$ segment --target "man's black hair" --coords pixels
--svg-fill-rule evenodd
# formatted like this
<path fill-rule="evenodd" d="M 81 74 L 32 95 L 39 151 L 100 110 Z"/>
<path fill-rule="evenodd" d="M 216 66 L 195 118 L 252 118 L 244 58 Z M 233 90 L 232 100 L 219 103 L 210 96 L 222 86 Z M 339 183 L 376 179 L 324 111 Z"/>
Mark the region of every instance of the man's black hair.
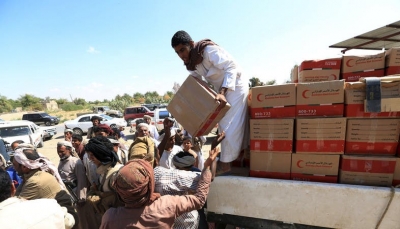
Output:
<path fill-rule="evenodd" d="M 35 160 L 39 158 L 40 158 L 40 156 L 36 150 L 29 149 L 25 149 L 24 151 L 23 149 L 23 152 L 27 158 L 27 159 L 31 160 Z"/>
<path fill-rule="evenodd" d="M 98 120 L 99 122 L 103 119 L 101 117 L 97 116 L 92 116 L 92 118 L 90 119 L 93 123 L 94 120 Z"/>
<path fill-rule="evenodd" d="M 146 123 L 147 124 L 144 119 L 140 118 L 142 119 L 137 119 L 136 118 L 135 123 L 137 127 L 140 123 Z"/>
<path fill-rule="evenodd" d="M 176 157 L 181 158 L 189 156 L 189 157 L 193 157 L 194 158 L 193 154 L 190 153 L 186 151 L 181 151 L 175 155 L 173 156 Z M 193 165 L 192 165 L 185 167 L 182 168 L 189 169 L 193 167 Z"/>
<path fill-rule="evenodd" d="M 92 128 L 92 132 L 95 133 L 103 131 L 103 129 L 101 127 L 97 126 L 93 126 Z"/>
<path fill-rule="evenodd" d="M 82 142 L 83 138 L 82 135 L 78 134 L 73 134 L 72 137 L 72 139 L 75 139 L 81 142 Z"/>
<path fill-rule="evenodd" d="M 182 141 L 190 140 L 192 143 L 192 138 L 189 136 L 185 136 Z"/>
<path fill-rule="evenodd" d="M 193 41 L 189 34 L 185 31 L 181 30 L 177 32 L 173 35 L 173 36 L 171 40 L 171 44 L 173 48 L 179 45 L 179 44 L 188 45 L 189 45 L 191 41 Z"/>
<path fill-rule="evenodd" d="M 121 137 L 120 134 L 120 130 L 117 128 L 112 128 L 112 130 L 114 134 L 115 137 L 116 135 L 117 139 L 115 140 L 117 140 Z"/>
<path fill-rule="evenodd" d="M 1 202 L 11 197 L 11 189 L 12 181 L 9 174 L 4 170 L 0 168 L 0 202 Z"/>

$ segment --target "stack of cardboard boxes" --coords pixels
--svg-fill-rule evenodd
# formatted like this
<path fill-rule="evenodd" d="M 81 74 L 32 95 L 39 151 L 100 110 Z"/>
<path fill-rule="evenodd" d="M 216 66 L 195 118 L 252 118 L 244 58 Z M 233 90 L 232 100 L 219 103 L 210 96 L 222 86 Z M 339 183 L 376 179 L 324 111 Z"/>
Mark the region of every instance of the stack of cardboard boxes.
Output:
<path fill-rule="evenodd" d="M 257 177 L 287 179 L 336 183 L 387 186 L 400 184 L 400 147 L 399 143 L 400 129 L 400 78 L 382 77 L 386 74 L 400 74 L 400 48 L 394 48 L 384 53 L 364 57 L 348 56 L 339 58 L 316 61 L 304 61 L 299 67 L 295 66 L 291 73 L 292 84 L 257 87 L 251 89 L 249 109 L 251 117 L 250 124 L 250 176 Z"/>
<path fill-rule="evenodd" d="M 291 155 L 293 151 L 293 143 L 294 121 L 296 110 L 296 84 L 281 85 L 265 86 L 252 88 L 251 92 L 250 121 L 250 176 L 257 177 L 286 179 L 290 179 L 291 159 Z"/>
<path fill-rule="evenodd" d="M 367 80 L 362 82 L 346 83 L 345 88 L 345 114 L 348 119 L 347 124 L 347 128 L 345 154 L 341 157 L 340 175 L 339 183 L 384 186 L 391 186 L 394 178 L 396 163 L 400 159 L 395 157 L 397 150 L 399 140 L 400 124 L 400 113 L 398 107 L 400 100 L 400 80 L 386 81 L 385 77 L 371 84 Z M 373 107 L 374 103 L 376 103 L 377 107 Z"/>

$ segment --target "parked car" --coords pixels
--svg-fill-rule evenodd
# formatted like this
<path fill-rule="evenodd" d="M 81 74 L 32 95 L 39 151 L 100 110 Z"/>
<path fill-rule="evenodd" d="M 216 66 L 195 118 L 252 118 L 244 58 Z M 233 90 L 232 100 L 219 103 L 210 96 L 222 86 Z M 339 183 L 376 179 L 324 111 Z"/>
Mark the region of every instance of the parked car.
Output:
<path fill-rule="evenodd" d="M 5 141 L 11 144 L 13 142 L 17 140 L 21 140 L 27 143 L 30 143 L 35 146 L 39 148 L 44 146 L 43 140 L 44 132 L 41 128 L 34 123 L 29 121 L 8 121 L 0 124 L 0 137 Z"/>
<path fill-rule="evenodd" d="M 113 110 L 108 107 L 110 106 L 94 106 L 92 110 L 93 110 L 93 113 L 98 114 L 105 114 L 112 117 L 116 117 L 120 118 L 124 115 L 119 111 L 117 110 Z"/>
<path fill-rule="evenodd" d="M 167 104 L 142 104 L 142 106 L 146 107 L 151 111 L 153 111 L 158 108 L 166 108 L 167 106 Z"/>
<path fill-rule="evenodd" d="M 131 106 L 133 107 L 129 107 L 125 108 L 124 113 L 124 119 L 125 119 L 127 123 L 131 123 L 132 120 L 139 118 L 143 118 L 144 115 L 148 115 L 152 117 L 154 116 L 154 113 L 144 106 Z"/>
<path fill-rule="evenodd" d="M 44 131 L 43 140 L 49 140 L 53 138 L 57 133 L 57 131 L 56 127 L 52 126 L 50 127 L 42 127 L 40 128 Z"/>
<path fill-rule="evenodd" d="M 90 119 L 94 116 L 98 116 L 102 118 L 101 124 L 102 123 L 109 125 L 112 128 L 119 126 L 127 126 L 127 122 L 122 118 L 117 118 L 111 117 L 107 115 L 101 114 L 87 114 L 77 117 L 76 119 L 64 122 L 65 128 L 67 129 L 71 129 L 73 130 L 75 134 L 79 134 L 82 135 L 87 133 L 89 128 L 93 126 L 93 125 Z"/>
<path fill-rule="evenodd" d="M 25 120 L 33 122 L 38 125 L 44 124 L 44 125 L 48 126 L 52 125 L 56 125 L 60 122 L 59 118 L 52 116 L 44 112 L 36 112 L 38 113 L 33 113 L 23 114 L 22 119 L 23 120 Z"/>
<path fill-rule="evenodd" d="M 153 120 L 159 132 L 160 131 L 163 129 L 164 129 L 163 122 L 163 120 L 167 117 L 172 117 L 172 116 L 166 108 L 161 108 L 159 109 L 155 109 L 154 112 Z M 173 127 L 176 128 L 180 129 L 180 125 L 176 120 Z"/>

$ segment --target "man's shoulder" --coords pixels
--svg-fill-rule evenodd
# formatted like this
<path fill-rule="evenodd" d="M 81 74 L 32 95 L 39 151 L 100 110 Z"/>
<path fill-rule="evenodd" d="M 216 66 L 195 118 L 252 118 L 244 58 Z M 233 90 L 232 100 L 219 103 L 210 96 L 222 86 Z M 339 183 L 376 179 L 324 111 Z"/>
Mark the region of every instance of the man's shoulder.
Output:
<path fill-rule="evenodd" d="M 183 151 L 182 147 L 178 146 L 179 145 L 174 145 L 172 151 L 172 152 L 177 153 L 181 151 Z"/>

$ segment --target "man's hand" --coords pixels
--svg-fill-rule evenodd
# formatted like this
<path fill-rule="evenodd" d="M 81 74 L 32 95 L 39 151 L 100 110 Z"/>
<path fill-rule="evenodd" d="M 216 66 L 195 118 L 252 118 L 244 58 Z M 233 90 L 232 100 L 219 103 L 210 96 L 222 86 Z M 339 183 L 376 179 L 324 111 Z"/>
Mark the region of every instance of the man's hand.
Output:
<path fill-rule="evenodd" d="M 205 162 L 204 163 L 204 169 L 210 169 L 211 164 L 213 163 L 220 152 L 219 146 L 215 148 L 210 150 L 209 152 L 209 156 Z"/>
<path fill-rule="evenodd" d="M 225 107 L 225 106 L 227 102 L 227 101 L 224 95 L 220 94 L 218 94 L 215 96 L 215 100 L 220 102 L 220 106 L 218 107 L 222 108 Z"/>
<path fill-rule="evenodd" d="M 211 144 L 211 149 L 213 149 L 219 145 L 225 137 L 225 133 L 224 131 L 220 133 L 219 133 L 216 138 L 215 138 Z"/>
<path fill-rule="evenodd" d="M 164 127 L 165 135 L 166 136 L 170 137 L 171 134 L 170 133 L 171 126 L 172 128 L 174 123 L 175 122 L 171 121 L 168 117 L 164 119 L 163 123 Z"/>

